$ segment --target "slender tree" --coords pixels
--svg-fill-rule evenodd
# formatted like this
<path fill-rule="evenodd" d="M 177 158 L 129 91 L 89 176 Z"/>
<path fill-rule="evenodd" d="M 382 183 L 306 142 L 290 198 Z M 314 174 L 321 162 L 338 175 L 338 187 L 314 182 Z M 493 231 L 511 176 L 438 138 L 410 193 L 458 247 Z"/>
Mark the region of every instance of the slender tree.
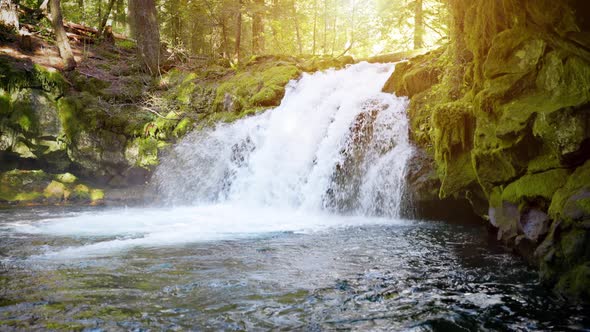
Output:
<path fill-rule="evenodd" d="M 254 4 L 252 16 L 252 54 L 262 54 L 264 51 L 264 17 L 265 7 L 264 0 L 254 0 Z"/>
<path fill-rule="evenodd" d="M 327 52 L 327 40 L 328 20 L 328 0 L 324 0 L 324 8 L 323 17 L 324 21 L 323 40 L 323 54 L 326 54 Z"/>
<path fill-rule="evenodd" d="M 129 0 L 129 5 L 131 24 L 133 27 L 134 36 L 137 42 L 139 56 L 140 56 L 150 74 L 155 76 L 159 74 L 160 58 L 160 37 L 155 0 Z"/>
<path fill-rule="evenodd" d="M 295 26 L 297 43 L 298 49 L 298 54 L 302 54 L 303 50 L 302 39 L 300 29 L 300 25 L 298 17 L 297 8 L 296 10 L 295 0 L 291 0 L 292 9 L 292 13 L 294 21 Z"/>
<path fill-rule="evenodd" d="M 67 71 L 73 70 L 76 66 L 76 62 L 71 48 L 69 42 L 63 23 L 60 0 L 49 0 L 49 9 L 50 11 L 49 18 L 52 24 L 56 38 L 56 42 L 61 57 L 64 63 L 64 70 Z"/>
<path fill-rule="evenodd" d="M 99 28 L 98 30 L 101 35 L 103 34 L 110 15 L 114 6 L 115 2 L 115 0 L 109 0 L 109 1 L 105 14 L 102 16 Z"/>
<path fill-rule="evenodd" d="M 423 34 L 424 36 L 424 28 L 423 5 L 423 0 L 415 0 L 414 17 L 414 49 L 419 49 L 424 47 Z"/>
<path fill-rule="evenodd" d="M 238 6 L 236 16 L 236 28 L 235 49 L 235 57 L 237 61 L 239 61 L 241 54 L 241 50 L 242 18 L 242 10 L 243 0 L 238 0 Z"/>
<path fill-rule="evenodd" d="M 313 41 L 312 54 L 315 55 L 316 53 L 316 48 L 317 28 L 317 0 L 314 0 L 314 4 L 313 9 L 314 13 L 313 30 Z"/>

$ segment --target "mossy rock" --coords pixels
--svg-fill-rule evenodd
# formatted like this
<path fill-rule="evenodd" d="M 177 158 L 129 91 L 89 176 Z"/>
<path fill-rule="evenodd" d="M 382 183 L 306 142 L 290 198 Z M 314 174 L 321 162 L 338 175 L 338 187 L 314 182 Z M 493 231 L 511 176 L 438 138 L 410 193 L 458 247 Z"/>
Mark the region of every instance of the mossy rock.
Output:
<path fill-rule="evenodd" d="M 532 33 L 525 29 L 516 28 L 504 31 L 496 35 L 492 41 L 492 45 L 486 58 L 483 68 L 485 78 L 489 79 L 508 74 L 518 74 L 523 75 L 535 69 L 536 65 L 540 60 L 545 51 L 546 44 L 543 40 L 533 37 Z"/>
<path fill-rule="evenodd" d="M 442 164 L 437 164 L 439 177 L 441 180 L 441 186 L 439 192 L 439 198 L 444 199 L 467 189 L 472 183 L 476 182 L 476 175 L 472 165 L 471 156 L 467 151 L 458 155 L 457 155 Z"/>
<path fill-rule="evenodd" d="M 8 56 L 0 55 L 0 88 L 10 92 L 32 87 L 37 87 L 43 91 L 50 92 L 57 96 L 61 94 L 67 87 L 67 83 L 61 73 L 52 68 L 47 68 L 37 64 L 33 64 L 29 62 L 17 60 Z"/>
<path fill-rule="evenodd" d="M 86 203 L 99 204 L 104 198 L 104 194 L 103 190 L 91 188 L 84 184 L 80 183 L 75 175 L 68 173 L 52 175 L 40 170 L 31 171 L 25 170 L 14 170 L 0 174 L 0 200 L 10 204 L 24 205 L 31 204 L 35 205 L 46 204 Z"/>
<path fill-rule="evenodd" d="M 583 165 L 579 167 L 564 181 L 565 185 L 555 192 L 549 210 L 551 217 L 555 219 L 561 219 L 567 222 L 571 222 L 582 221 L 590 219 L 590 206 L 588 206 L 588 199 L 590 196 L 590 160 Z"/>
<path fill-rule="evenodd" d="M 405 96 L 412 97 L 432 87 L 438 83 L 442 71 L 440 59 L 441 55 L 445 52 L 446 48 L 440 48 L 436 50 L 413 58 L 406 62 L 397 63 L 394 72 L 386 82 L 382 90 L 383 92 L 394 93 L 399 96 Z"/>
<path fill-rule="evenodd" d="M 23 170 L 14 170 L 0 174 L 0 200 L 9 202 L 32 201 L 38 201 L 43 199 L 43 190 L 52 182 L 52 176 L 40 170 L 25 171 Z"/>
<path fill-rule="evenodd" d="M 541 173 L 526 175 L 511 183 L 505 188 L 502 194 L 502 200 L 510 202 L 515 204 L 519 204 L 524 201 L 532 201 L 536 199 L 543 199 L 548 202 L 550 202 L 553 196 L 558 189 L 565 185 L 566 180 L 569 174 L 568 170 L 564 169 L 556 169 Z"/>
<path fill-rule="evenodd" d="M 148 169 L 159 164 L 158 151 L 161 146 L 161 142 L 155 138 L 151 137 L 146 138 L 136 138 L 130 141 L 127 146 L 125 152 L 125 156 L 128 162 L 132 165 L 138 166 L 144 168 Z"/>
<path fill-rule="evenodd" d="M 217 112 L 226 111 L 231 111 L 239 113 L 243 110 L 258 106 L 278 106 L 281 100 L 284 95 L 285 87 L 289 81 L 298 77 L 301 71 L 294 65 L 282 65 L 284 66 L 271 67 L 261 71 L 258 71 L 253 68 L 251 70 L 239 73 L 230 79 L 221 84 L 217 89 L 213 107 Z"/>
<path fill-rule="evenodd" d="M 70 173 L 62 173 L 64 174 L 59 174 L 54 177 L 59 181 L 59 182 L 69 184 L 76 182 L 78 179 L 76 176 Z"/>
<path fill-rule="evenodd" d="M 432 124 L 434 141 L 436 154 L 435 157 L 440 163 L 444 163 L 450 159 L 453 155 L 458 155 L 457 152 L 467 151 L 471 146 L 475 123 L 472 114 L 472 104 L 465 102 L 452 102 L 439 105 L 435 107 L 432 113 Z"/>
<path fill-rule="evenodd" d="M 496 184 L 504 183 L 516 177 L 517 172 L 513 165 L 511 156 L 500 149 L 485 150 L 475 149 L 472 152 L 473 167 L 477 175 L 477 178 L 482 188 L 486 191 L 488 191 L 490 187 Z"/>
<path fill-rule="evenodd" d="M 69 192 L 66 188 L 65 184 L 54 180 L 44 189 L 43 194 L 48 201 L 53 202 L 61 202 L 69 197 Z"/>
<path fill-rule="evenodd" d="M 574 299 L 583 299 L 587 300 L 590 299 L 590 262 L 586 262 L 579 265 L 569 271 L 560 277 L 558 282 L 555 288 L 560 294 L 564 294 L 568 297 Z"/>

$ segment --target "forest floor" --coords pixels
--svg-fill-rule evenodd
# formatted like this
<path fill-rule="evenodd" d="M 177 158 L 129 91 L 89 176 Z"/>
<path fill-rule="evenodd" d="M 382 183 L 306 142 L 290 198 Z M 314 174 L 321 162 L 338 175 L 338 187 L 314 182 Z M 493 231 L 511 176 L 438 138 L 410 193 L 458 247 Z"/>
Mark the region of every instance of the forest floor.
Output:
<path fill-rule="evenodd" d="M 121 74 L 133 70 L 129 67 L 136 65 L 137 61 L 134 42 L 125 40 L 113 43 L 97 42 L 92 44 L 71 40 L 70 44 L 77 64 L 75 71 L 88 78 L 93 78 L 107 82 L 112 93 L 122 90 L 126 83 Z M 58 50 L 51 39 L 31 35 L 31 45 L 30 50 L 23 50 L 17 37 L 0 39 L 0 56 L 4 55 L 18 60 L 26 65 L 37 65 L 63 72 L 63 63 Z"/>

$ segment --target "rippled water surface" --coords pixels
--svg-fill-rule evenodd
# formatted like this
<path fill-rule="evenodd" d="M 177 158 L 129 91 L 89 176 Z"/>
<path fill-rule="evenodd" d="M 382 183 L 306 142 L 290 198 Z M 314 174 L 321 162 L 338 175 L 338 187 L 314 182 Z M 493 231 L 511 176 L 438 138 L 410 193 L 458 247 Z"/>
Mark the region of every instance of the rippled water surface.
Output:
<path fill-rule="evenodd" d="M 169 210 L 83 210 L 52 208 L 0 211 L 0 261 L 0 330 L 23 329 L 154 330 L 264 330 L 277 328 L 315 331 L 341 329 L 348 330 L 474 331 L 487 330 L 581 330 L 590 328 L 589 308 L 567 305 L 538 286 L 536 273 L 520 260 L 489 243 L 485 228 L 472 225 L 432 222 L 325 216 L 307 216 L 275 211 L 247 216 L 241 211 L 222 215 L 238 223 L 248 220 L 259 226 L 248 233 L 227 219 L 224 226 L 213 226 L 206 209 Z M 282 227 L 271 227 L 282 220 Z"/>

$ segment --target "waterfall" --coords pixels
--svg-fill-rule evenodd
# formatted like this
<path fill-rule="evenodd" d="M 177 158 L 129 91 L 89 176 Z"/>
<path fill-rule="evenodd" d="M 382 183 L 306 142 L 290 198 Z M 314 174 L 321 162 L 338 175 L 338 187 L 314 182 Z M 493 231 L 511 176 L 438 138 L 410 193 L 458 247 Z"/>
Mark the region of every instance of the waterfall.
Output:
<path fill-rule="evenodd" d="M 226 203 L 249 206 L 297 209 L 308 211 L 326 210 L 339 213 L 398 217 L 403 194 L 406 165 L 412 151 L 408 138 L 408 125 L 405 111 L 408 104 L 407 99 L 380 92 L 381 88 L 394 69 L 392 64 L 376 64 L 360 63 L 341 70 L 332 70 L 303 75 L 299 80 L 290 82 L 280 106 L 272 110 L 228 124 L 220 124 L 213 128 L 191 132 L 165 156 L 154 174 L 153 182 L 159 196 L 171 205 L 195 205 L 215 203 Z"/>

